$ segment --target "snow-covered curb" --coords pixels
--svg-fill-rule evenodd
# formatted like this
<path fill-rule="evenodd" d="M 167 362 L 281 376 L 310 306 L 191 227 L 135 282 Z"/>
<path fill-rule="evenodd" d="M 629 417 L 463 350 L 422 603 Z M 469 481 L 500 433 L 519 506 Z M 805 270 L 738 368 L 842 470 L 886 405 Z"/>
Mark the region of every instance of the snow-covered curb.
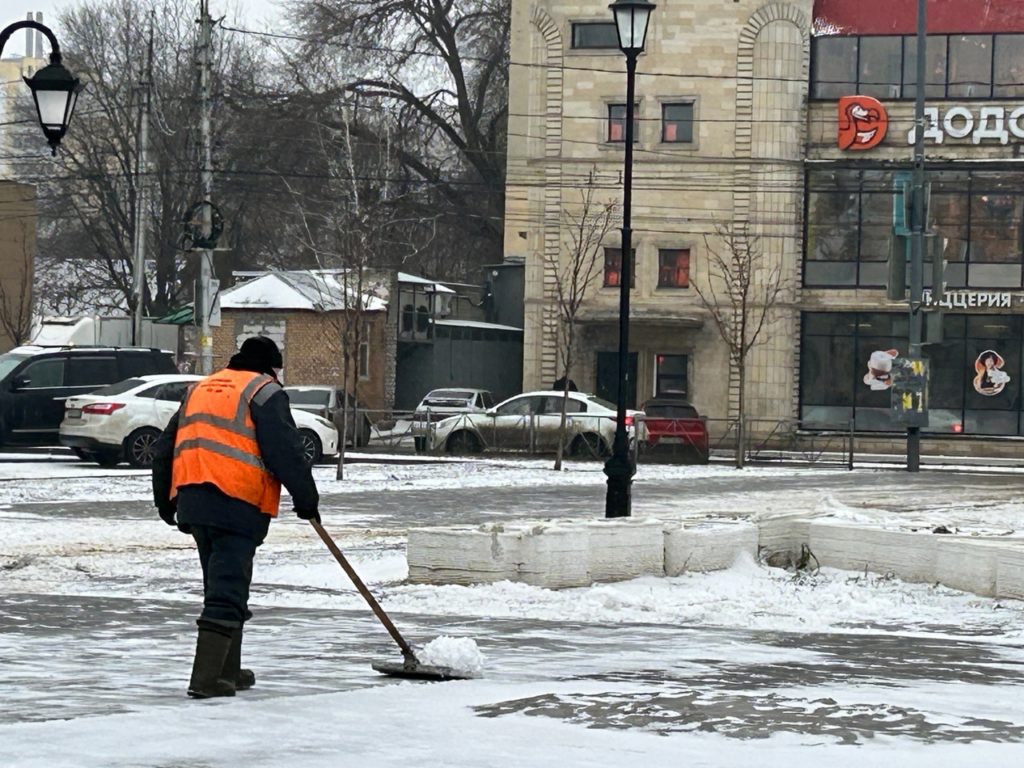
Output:
<path fill-rule="evenodd" d="M 755 555 L 759 547 L 794 561 L 802 555 L 817 565 L 894 576 L 906 582 L 934 583 L 988 597 L 1024 599 L 1024 538 L 980 534 L 964 535 L 937 533 L 928 528 L 882 526 L 864 522 L 790 515 L 753 521 L 721 520 L 668 520 L 637 518 L 610 520 L 560 520 L 420 528 L 409 531 L 407 557 L 411 584 L 465 584 L 513 581 L 549 588 L 583 587 L 598 582 L 620 581 L 642 575 L 678 576 L 683 573 L 721 570 L 730 567 L 741 554 Z"/>

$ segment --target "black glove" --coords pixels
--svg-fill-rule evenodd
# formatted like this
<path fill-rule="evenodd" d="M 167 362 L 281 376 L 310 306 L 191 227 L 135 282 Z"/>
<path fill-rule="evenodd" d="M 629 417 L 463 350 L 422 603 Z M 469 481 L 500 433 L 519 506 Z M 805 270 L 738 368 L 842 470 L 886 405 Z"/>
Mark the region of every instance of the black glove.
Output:
<path fill-rule="evenodd" d="M 159 509 L 158 511 L 161 518 L 166 524 L 173 527 L 177 527 L 179 531 L 185 534 L 191 534 L 191 527 L 183 523 L 179 523 L 176 519 L 176 506 L 172 504 Z"/>
<path fill-rule="evenodd" d="M 176 514 L 176 507 L 173 505 L 167 505 L 159 508 L 158 511 L 161 518 L 166 524 L 173 527 L 177 527 Z"/>
<path fill-rule="evenodd" d="M 305 510 L 295 509 L 296 513 L 298 517 L 304 520 L 316 521 L 317 524 L 321 523 L 321 519 L 318 510 L 315 509 L 311 510 Z"/>

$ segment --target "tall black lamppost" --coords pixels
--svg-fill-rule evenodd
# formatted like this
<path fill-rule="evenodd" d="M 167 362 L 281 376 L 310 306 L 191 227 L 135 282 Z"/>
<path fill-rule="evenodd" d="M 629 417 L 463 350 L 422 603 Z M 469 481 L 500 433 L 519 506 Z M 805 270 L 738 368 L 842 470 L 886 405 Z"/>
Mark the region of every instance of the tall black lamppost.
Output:
<path fill-rule="evenodd" d="M 41 127 L 54 155 L 68 128 L 82 85 L 61 63 L 62 58 L 58 41 L 50 29 L 41 23 L 31 20 L 22 20 L 7 26 L 0 34 L 0 55 L 12 34 L 19 29 L 30 28 L 42 32 L 51 44 L 50 64 L 37 71 L 31 78 L 23 78 L 31 90 L 35 103 Z"/>
<path fill-rule="evenodd" d="M 644 0 L 616 0 L 609 6 L 614 16 L 620 48 L 626 57 L 627 75 L 623 209 L 623 225 L 621 231 L 618 372 L 616 429 L 611 456 L 603 469 L 607 477 L 606 518 L 626 517 L 631 515 L 631 487 L 635 466 L 629 450 L 626 420 L 626 396 L 628 371 L 630 292 L 632 282 L 631 207 L 635 77 L 637 57 L 643 52 L 650 14 L 656 6 Z"/>

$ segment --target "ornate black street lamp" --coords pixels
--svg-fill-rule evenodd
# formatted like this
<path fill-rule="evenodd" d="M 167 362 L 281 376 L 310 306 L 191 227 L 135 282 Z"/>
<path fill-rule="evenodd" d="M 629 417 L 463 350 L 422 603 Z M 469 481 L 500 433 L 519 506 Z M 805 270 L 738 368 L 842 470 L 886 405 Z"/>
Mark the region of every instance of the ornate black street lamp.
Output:
<path fill-rule="evenodd" d="M 23 78 L 31 90 L 35 102 L 39 122 L 54 155 L 68 128 L 82 85 L 61 63 L 62 59 L 58 41 L 50 29 L 41 23 L 29 19 L 13 23 L 0 32 L 0 55 L 12 34 L 19 29 L 30 28 L 42 32 L 51 44 L 50 64 L 37 71 L 31 78 Z"/>
<path fill-rule="evenodd" d="M 626 399 L 629 347 L 630 288 L 633 281 L 631 257 L 631 212 L 635 77 L 637 57 L 643 52 L 650 15 L 656 6 L 644 0 L 616 0 L 609 7 L 613 13 L 617 30 L 619 46 L 626 57 L 627 71 L 623 213 L 619 283 L 620 294 L 618 368 L 617 417 L 612 453 L 604 468 L 607 477 L 606 518 L 627 517 L 631 515 L 631 486 L 636 467 L 629 451 L 626 420 Z"/>

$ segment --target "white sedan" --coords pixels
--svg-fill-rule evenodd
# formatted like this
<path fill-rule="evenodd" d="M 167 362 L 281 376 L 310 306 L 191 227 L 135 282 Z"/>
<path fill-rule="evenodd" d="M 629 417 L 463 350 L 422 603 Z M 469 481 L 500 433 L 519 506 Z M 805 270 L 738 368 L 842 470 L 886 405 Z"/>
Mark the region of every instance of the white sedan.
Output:
<path fill-rule="evenodd" d="M 534 391 L 515 396 L 482 413 L 458 415 L 443 420 L 434 425 L 429 444 L 433 450 L 456 454 L 477 453 L 487 450 L 538 453 L 553 452 L 557 449 L 563 393 L 559 391 Z M 616 406 L 594 395 L 572 391 L 568 393 L 566 438 L 565 447 L 570 455 L 580 458 L 601 458 L 610 455 L 616 427 Z M 634 417 L 643 415 L 641 411 L 626 410 L 627 437 L 632 448 L 635 441 Z"/>
<path fill-rule="evenodd" d="M 179 407 L 188 387 L 204 377 L 182 374 L 143 376 L 122 381 L 97 390 L 89 394 L 68 398 L 65 402 L 65 413 L 59 431 L 61 445 L 69 446 L 81 459 L 95 461 L 103 466 L 113 466 L 125 460 L 135 468 L 151 467 L 153 445 Z M 338 432 L 330 421 L 293 408 L 292 415 L 300 432 L 307 461 L 314 463 L 337 453 Z"/>

